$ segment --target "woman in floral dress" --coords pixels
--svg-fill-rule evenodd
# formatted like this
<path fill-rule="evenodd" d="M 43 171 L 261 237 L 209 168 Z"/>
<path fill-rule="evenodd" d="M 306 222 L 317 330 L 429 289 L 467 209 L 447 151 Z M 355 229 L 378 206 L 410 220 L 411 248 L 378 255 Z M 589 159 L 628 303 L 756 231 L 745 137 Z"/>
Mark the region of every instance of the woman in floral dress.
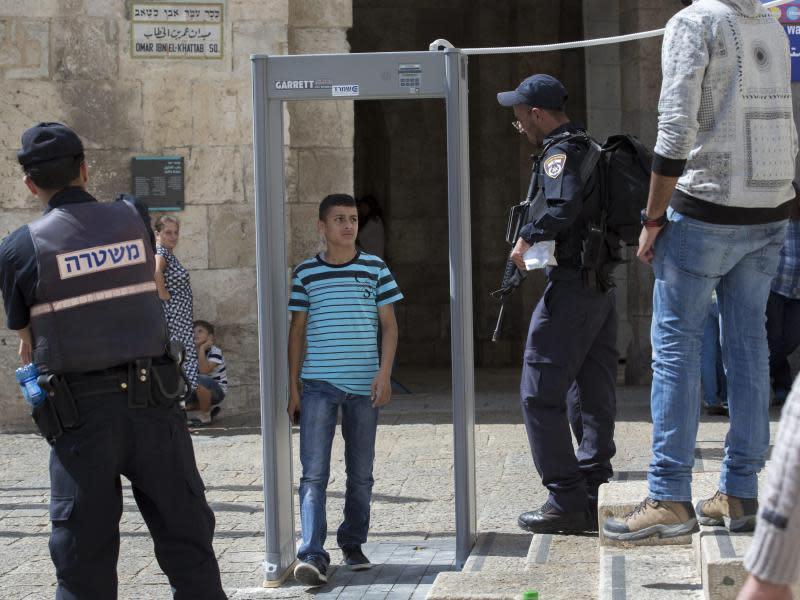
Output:
<path fill-rule="evenodd" d="M 154 226 L 156 234 L 156 264 L 155 279 L 158 289 L 159 296 L 163 302 L 170 338 L 183 343 L 184 357 L 183 369 L 193 392 L 197 386 L 198 363 L 193 334 L 193 297 L 189 274 L 173 253 L 179 238 L 180 223 L 177 217 L 170 215 L 162 215 L 156 219 Z"/>

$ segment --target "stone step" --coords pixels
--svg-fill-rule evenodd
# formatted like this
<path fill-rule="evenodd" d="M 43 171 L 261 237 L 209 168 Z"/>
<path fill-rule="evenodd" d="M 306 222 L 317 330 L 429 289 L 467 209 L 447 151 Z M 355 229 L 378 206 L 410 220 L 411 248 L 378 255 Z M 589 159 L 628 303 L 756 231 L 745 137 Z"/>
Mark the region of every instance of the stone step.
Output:
<path fill-rule="evenodd" d="M 597 561 L 571 569 L 563 564 L 543 564 L 532 570 L 495 572 L 445 572 L 439 574 L 427 596 L 427 600 L 520 600 L 524 592 L 530 590 L 538 591 L 542 600 L 558 599 L 569 600 L 596 600 Z"/>
<path fill-rule="evenodd" d="M 709 600 L 735 600 L 747 577 L 747 572 L 744 567 L 744 556 L 752 540 L 753 533 L 731 533 L 724 527 L 701 527 L 700 533 L 694 537 L 694 545 L 696 557 L 696 562 L 702 578 L 704 589 L 704 599 Z M 792 589 L 796 597 L 800 593 L 800 583 Z"/>
<path fill-rule="evenodd" d="M 518 600 L 523 592 L 530 589 L 538 590 L 543 598 L 568 598 L 572 600 L 595 599 L 598 562 L 598 546 L 596 536 L 566 536 L 547 534 L 528 534 L 486 533 L 480 535 L 474 549 L 461 572 L 439 573 L 427 599 L 459 599 L 498 600 L 506 598 Z"/>
<path fill-rule="evenodd" d="M 612 517 L 620 518 L 635 508 L 648 494 L 648 489 L 646 479 L 613 481 L 600 487 L 599 494 L 598 510 L 600 530 L 600 545 L 620 547 L 676 545 L 687 545 L 693 543 L 690 535 L 664 539 L 654 538 L 633 542 L 618 542 L 605 538 L 602 532 L 602 524 L 607 518 Z M 719 472 L 696 472 L 693 477 L 692 491 L 696 499 L 711 497 L 718 487 Z"/>
<path fill-rule="evenodd" d="M 598 600 L 673 600 L 677 598 L 689 600 L 701 600 L 703 596 L 701 581 L 695 562 L 695 556 L 692 548 L 685 546 L 663 546 L 659 547 L 640 547 L 622 548 L 602 547 L 600 551 L 600 566 Z"/>

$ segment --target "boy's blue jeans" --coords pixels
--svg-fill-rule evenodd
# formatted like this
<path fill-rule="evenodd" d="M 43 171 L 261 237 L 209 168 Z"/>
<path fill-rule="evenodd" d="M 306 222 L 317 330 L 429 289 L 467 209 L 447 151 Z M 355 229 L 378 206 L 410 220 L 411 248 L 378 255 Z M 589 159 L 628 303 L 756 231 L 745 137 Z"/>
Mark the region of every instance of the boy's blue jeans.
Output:
<path fill-rule="evenodd" d="M 765 310 L 771 282 L 777 270 L 779 252 L 785 236 L 786 221 L 761 225 L 716 225 L 689 218 L 669 209 L 670 222 L 657 238 L 653 263 L 655 279 L 651 336 L 653 349 L 653 380 L 651 398 L 653 425 L 653 456 L 648 477 L 649 495 L 656 500 L 690 501 L 692 472 L 700 409 L 699 373 L 701 344 L 712 290 L 716 287 L 720 314 L 721 344 L 728 386 L 730 429 L 726 437 L 719 489 L 726 494 L 744 498 L 757 498 L 757 474 L 763 466 L 769 442 L 769 378 Z"/>
<path fill-rule="evenodd" d="M 304 379 L 301 399 L 300 422 L 300 457 L 302 468 L 299 490 L 302 540 L 297 556 L 301 561 L 312 557 L 321 558 L 327 564 L 331 560 L 324 548 L 327 532 L 326 505 L 326 492 L 330 471 L 331 450 L 340 406 L 342 413 L 342 434 L 345 443 L 346 487 L 344 520 L 337 532 L 337 542 L 340 547 L 362 545 L 366 540 L 369 527 L 371 494 L 373 485 L 373 466 L 377 425 L 379 409 L 372 407 L 371 397 L 346 393 L 327 382 Z"/>

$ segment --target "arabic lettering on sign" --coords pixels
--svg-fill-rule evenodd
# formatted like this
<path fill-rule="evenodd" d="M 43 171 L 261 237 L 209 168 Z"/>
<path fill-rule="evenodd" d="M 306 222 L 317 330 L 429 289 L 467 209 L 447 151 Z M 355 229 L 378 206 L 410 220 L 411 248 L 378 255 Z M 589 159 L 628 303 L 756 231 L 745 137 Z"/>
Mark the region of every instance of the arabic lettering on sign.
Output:
<path fill-rule="evenodd" d="M 158 26 L 151 31 L 143 34 L 145 38 L 181 40 L 184 39 L 207 39 L 214 34 L 210 31 L 205 31 L 198 27 L 193 27 L 175 28 L 168 26 Z"/>

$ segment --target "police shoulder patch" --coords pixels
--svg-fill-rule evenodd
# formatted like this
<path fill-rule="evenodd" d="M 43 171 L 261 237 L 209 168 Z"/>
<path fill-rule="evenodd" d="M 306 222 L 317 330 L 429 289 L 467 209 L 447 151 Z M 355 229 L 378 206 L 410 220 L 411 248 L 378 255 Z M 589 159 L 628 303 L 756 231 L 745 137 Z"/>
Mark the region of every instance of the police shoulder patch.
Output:
<path fill-rule="evenodd" d="M 562 173 L 566 163 L 567 155 L 562 153 L 559 153 L 551 156 L 544 161 L 544 171 L 547 176 L 554 179 L 558 178 Z"/>

